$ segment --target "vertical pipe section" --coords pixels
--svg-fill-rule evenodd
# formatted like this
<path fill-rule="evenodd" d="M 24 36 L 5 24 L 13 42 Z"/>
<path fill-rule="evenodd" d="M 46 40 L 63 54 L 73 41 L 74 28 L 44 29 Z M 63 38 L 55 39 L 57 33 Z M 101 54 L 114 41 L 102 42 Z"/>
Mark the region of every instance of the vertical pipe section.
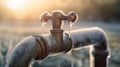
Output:
<path fill-rule="evenodd" d="M 97 45 L 94 46 L 94 49 L 92 55 L 93 53 L 94 59 L 94 67 L 108 67 L 107 62 L 108 64 L 108 58 L 107 60 L 108 54 L 107 46 L 107 42 L 108 41 L 104 40 L 102 42 Z"/>

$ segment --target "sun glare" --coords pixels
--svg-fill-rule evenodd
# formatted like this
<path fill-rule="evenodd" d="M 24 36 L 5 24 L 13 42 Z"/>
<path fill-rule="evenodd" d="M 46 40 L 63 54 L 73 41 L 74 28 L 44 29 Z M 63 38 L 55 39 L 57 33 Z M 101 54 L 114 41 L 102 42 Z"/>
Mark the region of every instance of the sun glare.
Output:
<path fill-rule="evenodd" d="M 49 9 L 51 4 L 52 4 L 51 0 L 6 0 L 6 4 L 9 9 L 10 7 L 10 10 L 13 14 L 14 17 L 18 19 L 23 19 L 28 15 L 29 15 L 32 16 L 30 15 L 34 16 L 38 14 L 39 14 L 39 12 L 45 9 Z"/>
<path fill-rule="evenodd" d="M 24 7 L 25 5 L 25 0 L 8 0 L 7 3 L 9 8 L 14 9 L 19 9 Z"/>

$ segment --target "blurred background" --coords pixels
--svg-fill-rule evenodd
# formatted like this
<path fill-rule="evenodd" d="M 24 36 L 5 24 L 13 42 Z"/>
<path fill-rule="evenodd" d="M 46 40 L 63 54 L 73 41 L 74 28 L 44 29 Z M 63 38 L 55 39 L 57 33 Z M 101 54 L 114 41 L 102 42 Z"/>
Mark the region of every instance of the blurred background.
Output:
<path fill-rule="evenodd" d="M 110 53 L 111 55 L 109 61 L 109 67 L 119 67 L 120 65 L 120 43 L 119 45 L 120 41 L 120 0 L 0 0 L 0 67 L 4 67 L 6 63 L 7 53 L 8 55 L 9 51 L 13 49 L 15 45 L 19 42 L 25 37 L 35 34 L 38 34 L 43 33 L 41 26 L 40 18 L 39 17 L 42 12 L 47 11 L 51 13 L 51 11 L 56 10 L 63 10 L 65 13 L 66 14 L 70 11 L 74 11 L 78 14 L 79 18 L 77 22 L 77 23 L 74 24 L 72 29 L 79 29 L 93 27 L 97 26 L 102 28 L 103 29 L 104 29 L 108 36 L 109 40 Z M 90 59 L 89 49 L 87 46 L 86 48 L 82 48 L 79 50 L 74 50 L 69 53 L 65 54 L 61 54 L 56 56 L 46 58 L 45 60 L 40 61 L 36 61 L 33 65 L 33 67 L 89 67 L 90 62 L 89 58 Z M 51 21 L 45 25 L 45 29 L 44 33 L 49 33 L 49 31 L 51 28 Z M 68 30 L 69 28 L 69 24 L 66 20 L 62 28 L 65 30 Z"/>

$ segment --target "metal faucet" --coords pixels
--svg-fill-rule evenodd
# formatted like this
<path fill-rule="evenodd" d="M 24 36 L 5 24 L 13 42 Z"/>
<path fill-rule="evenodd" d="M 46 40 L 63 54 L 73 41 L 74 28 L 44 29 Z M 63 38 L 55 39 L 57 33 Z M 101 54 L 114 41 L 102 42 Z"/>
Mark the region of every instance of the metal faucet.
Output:
<path fill-rule="evenodd" d="M 52 20 L 52 30 L 50 30 L 51 35 L 51 39 L 56 40 L 56 45 L 55 43 L 56 47 L 54 46 L 57 50 L 53 49 L 52 53 L 53 52 L 56 52 L 54 53 L 64 51 L 66 52 L 70 50 L 71 49 L 72 45 L 72 42 L 69 47 L 67 47 L 69 50 L 66 50 L 66 48 L 63 48 L 64 44 L 63 39 L 63 34 L 64 30 L 61 29 L 62 21 L 65 20 L 71 21 L 74 22 L 77 18 L 77 14 L 73 11 L 69 12 L 66 16 L 62 11 L 53 11 L 51 16 L 48 12 L 47 14 L 47 12 L 42 14 L 41 17 L 41 22 L 47 22 L 49 19 Z M 57 47 L 59 48 L 56 48 Z"/>

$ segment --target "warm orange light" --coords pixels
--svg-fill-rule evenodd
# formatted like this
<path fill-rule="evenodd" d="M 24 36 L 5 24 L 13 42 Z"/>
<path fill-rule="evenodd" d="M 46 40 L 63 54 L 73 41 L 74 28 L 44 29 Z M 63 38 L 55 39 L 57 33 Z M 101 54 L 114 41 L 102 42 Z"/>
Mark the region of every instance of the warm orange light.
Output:
<path fill-rule="evenodd" d="M 19 9 L 24 8 L 25 4 L 25 0 L 8 0 L 7 3 L 8 7 L 10 7 L 12 9 Z"/>
<path fill-rule="evenodd" d="M 6 0 L 6 5 L 7 3 L 8 9 L 9 7 L 11 12 L 12 11 L 14 17 L 18 19 L 24 19 L 27 17 L 25 16 L 29 16 L 36 17 L 39 13 L 40 15 L 40 12 L 47 9 L 48 10 L 53 7 L 55 7 L 51 5 L 57 1 L 53 2 L 50 0 Z"/>

